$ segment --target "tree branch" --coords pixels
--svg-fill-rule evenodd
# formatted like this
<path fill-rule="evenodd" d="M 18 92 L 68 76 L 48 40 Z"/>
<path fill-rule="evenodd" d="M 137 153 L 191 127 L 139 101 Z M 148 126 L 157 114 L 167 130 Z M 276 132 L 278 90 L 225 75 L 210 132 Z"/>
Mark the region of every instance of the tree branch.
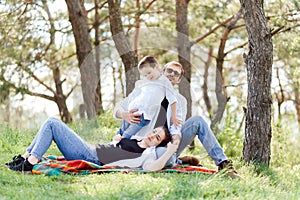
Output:
<path fill-rule="evenodd" d="M 191 46 L 192 46 L 205 38 L 216 31 L 219 28 L 223 26 L 232 20 L 234 16 L 232 16 L 228 18 L 222 22 L 218 24 L 213 27 L 212 28 L 211 30 L 203 35 L 198 37 L 199 38 L 193 39 L 195 40 L 191 42 Z"/>

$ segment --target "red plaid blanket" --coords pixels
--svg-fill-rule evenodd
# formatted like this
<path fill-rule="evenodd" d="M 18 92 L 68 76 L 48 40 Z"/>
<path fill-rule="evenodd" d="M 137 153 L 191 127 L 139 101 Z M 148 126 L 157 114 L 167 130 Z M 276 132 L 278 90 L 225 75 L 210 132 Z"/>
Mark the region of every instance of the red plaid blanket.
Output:
<path fill-rule="evenodd" d="M 66 161 L 63 157 L 59 157 L 50 155 L 42 158 L 41 162 L 33 167 L 32 174 L 45 174 L 50 176 L 54 175 L 67 174 L 77 174 L 82 175 L 95 173 L 118 172 L 137 172 L 146 173 L 146 171 L 139 169 L 124 168 L 116 167 L 100 166 L 96 164 L 82 160 Z M 180 165 L 170 168 L 164 168 L 159 172 L 166 172 L 189 173 L 194 173 L 213 174 L 217 172 L 216 170 L 210 169 L 204 167 L 196 166 Z"/>

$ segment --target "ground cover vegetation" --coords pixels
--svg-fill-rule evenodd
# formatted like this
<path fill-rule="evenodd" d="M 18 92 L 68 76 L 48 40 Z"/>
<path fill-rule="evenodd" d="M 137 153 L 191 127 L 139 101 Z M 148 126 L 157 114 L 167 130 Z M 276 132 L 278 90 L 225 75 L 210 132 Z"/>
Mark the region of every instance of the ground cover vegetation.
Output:
<path fill-rule="evenodd" d="M 17 154 L 23 152 L 30 143 L 39 127 L 26 130 L 14 129 L 2 125 L 0 132 L 0 161 L 1 165 L 0 170 L 0 199 L 300 199 L 300 188 L 298 187 L 300 183 L 300 158 L 296 156 L 299 151 L 299 138 L 290 139 L 288 129 L 277 124 L 273 124 L 273 133 L 271 163 L 269 168 L 259 165 L 246 164 L 241 160 L 242 146 L 243 139 L 241 133 L 235 131 L 230 125 L 236 119 L 232 119 L 227 121 L 223 132 L 217 135 L 226 152 L 233 161 L 238 172 L 245 179 L 241 180 L 231 179 L 224 174 L 211 175 L 201 174 L 191 174 L 163 173 L 159 172 L 153 173 L 113 173 L 86 175 L 79 176 L 69 175 L 52 176 L 20 174 L 7 169 L 3 164 Z M 116 132 L 118 125 L 111 116 L 111 112 L 107 112 L 98 117 L 98 127 L 88 121 L 82 121 L 76 120 L 70 126 L 84 138 L 88 141 L 93 142 L 109 142 L 112 137 Z M 206 153 L 200 144 L 196 142 L 196 148 L 192 151 L 187 150 L 182 154 L 196 156 L 201 159 L 201 163 L 206 167 L 215 169 L 216 167 Z M 53 143 L 47 154 L 61 155 Z"/>

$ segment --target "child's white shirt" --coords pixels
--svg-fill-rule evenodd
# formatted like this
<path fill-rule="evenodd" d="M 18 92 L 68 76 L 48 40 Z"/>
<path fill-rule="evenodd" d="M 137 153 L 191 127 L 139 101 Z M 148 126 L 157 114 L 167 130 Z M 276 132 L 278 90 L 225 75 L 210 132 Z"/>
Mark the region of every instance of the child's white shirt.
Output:
<path fill-rule="evenodd" d="M 153 119 L 158 109 L 160 108 L 162 100 L 163 100 L 165 96 L 169 102 L 169 106 L 170 105 L 176 102 L 177 102 L 176 95 L 176 93 L 173 87 L 168 79 L 164 76 L 160 76 L 158 79 L 154 80 L 148 80 L 146 79 L 142 80 L 138 80 L 135 85 L 135 88 L 132 93 L 130 101 L 128 105 L 128 110 L 137 109 L 139 110 L 135 113 L 142 114 L 144 114 L 144 118 L 149 120 Z"/>

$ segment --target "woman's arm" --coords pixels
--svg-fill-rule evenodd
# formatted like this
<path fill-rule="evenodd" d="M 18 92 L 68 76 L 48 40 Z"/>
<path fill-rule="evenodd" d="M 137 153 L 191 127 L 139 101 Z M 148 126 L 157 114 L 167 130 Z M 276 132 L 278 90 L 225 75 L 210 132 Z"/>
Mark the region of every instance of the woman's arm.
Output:
<path fill-rule="evenodd" d="M 159 158 L 155 160 L 146 160 L 142 167 L 143 167 L 144 170 L 151 171 L 156 171 L 160 170 L 164 168 L 166 163 L 169 159 L 176 151 L 178 147 L 178 145 L 176 144 L 172 144 L 170 141 L 167 146 L 167 149 L 165 153 Z"/>

